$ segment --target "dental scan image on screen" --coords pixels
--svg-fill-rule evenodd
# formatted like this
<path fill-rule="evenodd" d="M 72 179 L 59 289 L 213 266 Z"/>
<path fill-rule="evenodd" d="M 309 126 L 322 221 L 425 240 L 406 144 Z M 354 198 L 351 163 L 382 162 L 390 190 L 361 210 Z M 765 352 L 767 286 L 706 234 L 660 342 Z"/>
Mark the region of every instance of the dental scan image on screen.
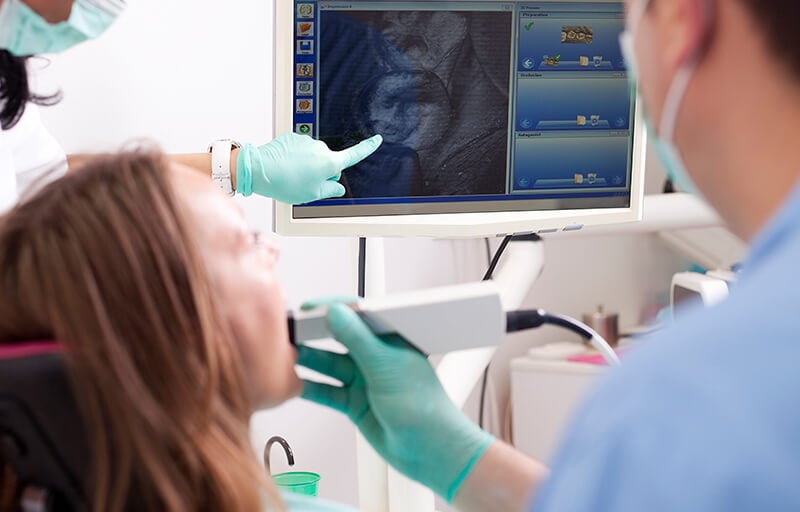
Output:
<path fill-rule="evenodd" d="M 617 38 L 624 27 L 622 2 L 416 1 L 357 1 L 339 2 L 295 0 L 294 111 L 294 131 L 321 139 L 334 150 L 345 149 L 375 134 L 381 134 L 385 142 L 372 156 L 341 174 L 346 196 L 294 207 L 294 218 L 574 209 L 623 208 L 630 206 L 635 95 L 630 86 Z"/>
<path fill-rule="evenodd" d="M 512 12 L 458 11 L 324 11 L 321 18 L 319 96 L 319 137 L 333 147 L 340 148 L 354 144 L 375 133 L 384 136 L 384 143 L 376 155 L 363 163 L 359 172 L 347 172 L 343 181 L 353 197 L 455 196 L 505 193 L 509 126 L 509 70 L 511 55 Z"/>

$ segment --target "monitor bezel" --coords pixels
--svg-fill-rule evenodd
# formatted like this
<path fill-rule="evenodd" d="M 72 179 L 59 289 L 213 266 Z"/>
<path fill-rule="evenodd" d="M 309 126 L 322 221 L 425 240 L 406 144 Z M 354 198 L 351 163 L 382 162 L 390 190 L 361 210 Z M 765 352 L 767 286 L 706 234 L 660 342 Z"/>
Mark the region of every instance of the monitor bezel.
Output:
<path fill-rule="evenodd" d="M 295 236 L 417 237 L 448 238 L 470 238 L 519 233 L 547 233 L 576 230 L 587 227 L 641 221 L 643 210 L 647 134 L 642 113 L 641 100 L 637 94 L 635 105 L 630 201 L 628 208 L 615 208 L 498 212 L 483 212 L 448 214 L 422 214 L 360 217 L 310 218 L 294 218 L 292 205 L 275 201 L 273 211 L 273 229 L 278 235 Z M 295 0 L 275 0 L 274 27 L 274 67 L 273 126 L 275 134 L 291 132 L 294 126 L 294 83 L 293 79 L 294 59 L 294 20 Z"/>

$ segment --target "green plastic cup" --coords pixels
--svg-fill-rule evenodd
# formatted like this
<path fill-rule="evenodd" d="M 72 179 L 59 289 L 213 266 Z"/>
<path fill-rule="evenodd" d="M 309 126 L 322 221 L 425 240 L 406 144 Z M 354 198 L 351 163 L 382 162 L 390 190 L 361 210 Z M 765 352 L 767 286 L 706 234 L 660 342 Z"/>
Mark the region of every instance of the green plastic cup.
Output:
<path fill-rule="evenodd" d="M 278 487 L 284 490 L 295 493 L 310 496 L 317 496 L 320 475 L 312 472 L 287 472 L 273 475 L 272 479 Z"/>

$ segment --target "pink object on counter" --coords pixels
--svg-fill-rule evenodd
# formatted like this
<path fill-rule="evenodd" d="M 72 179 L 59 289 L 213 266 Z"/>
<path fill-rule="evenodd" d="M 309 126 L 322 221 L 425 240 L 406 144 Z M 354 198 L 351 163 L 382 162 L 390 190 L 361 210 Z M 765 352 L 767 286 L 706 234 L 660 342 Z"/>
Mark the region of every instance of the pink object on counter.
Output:
<path fill-rule="evenodd" d="M 606 360 L 601 354 L 597 353 L 591 353 L 589 354 L 583 354 L 572 356 L 566 359 L 568 362 L 572 362 L 590 364 L 600 366 L 606 366 L 607 364 Z M 626 351 L 624 348 L 620 349 L 619 348 L 614 350 L 618 356 L 622 357 Z"/>

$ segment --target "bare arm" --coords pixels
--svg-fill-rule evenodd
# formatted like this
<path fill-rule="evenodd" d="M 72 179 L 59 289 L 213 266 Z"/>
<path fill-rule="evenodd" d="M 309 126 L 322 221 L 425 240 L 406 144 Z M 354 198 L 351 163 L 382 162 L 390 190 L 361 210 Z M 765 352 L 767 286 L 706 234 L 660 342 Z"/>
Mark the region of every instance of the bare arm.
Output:
<path fill-rule="evenodd" d="M 211 153 L 195 153 L 193 154 L 174 154 L 168 155 L 171 162 L 187 166 L 211 176 Z M 78 168 L 88 160 L 92 158 L 92 154 L 74 154 L 67 157 L 69 171 Z M 239 150 L 234 148 L 231 152 L 230 168 L 231 170 L 231 180 L 234 191 L 236 188 L 236 181 L 237 159 Z"/>
<path fill-rule="evenodd" d="M 495 441 L 480 458 L 454 497 L 453 502 L 457 509 L 463 512 L 485 512 L 502 510 L 508 512 L 523 511 L 549 473 L 544 465 L 525 455 L 502 441 Z"/>

